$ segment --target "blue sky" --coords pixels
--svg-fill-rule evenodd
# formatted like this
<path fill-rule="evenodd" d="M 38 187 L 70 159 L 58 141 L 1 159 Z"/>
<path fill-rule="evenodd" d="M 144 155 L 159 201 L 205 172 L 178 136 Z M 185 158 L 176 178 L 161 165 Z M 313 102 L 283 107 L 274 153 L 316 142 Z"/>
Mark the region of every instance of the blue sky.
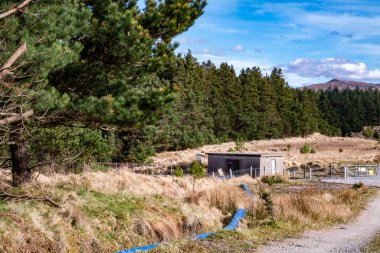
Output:
<path fill-rule="evenodd" d="M 317 1 L 231 0 L 209 0 L 203 16 L 196 21 L 195 25 L 186 32 L 174 38 L 181 44 L 177 52 L 185 53 L 190 49 L 195 57 L 200 61 L 212 60 L 217 65 L 224 61 L 233 65 L 238 73 L 242 68 L 258 66 L 265 72 L 269 72 L 275 66 L 282 68 L 289 84 L 294 87 L 326 81 L 333 78 L 364 81 L 380 83 L 380 0 L 321 0 Z"/>

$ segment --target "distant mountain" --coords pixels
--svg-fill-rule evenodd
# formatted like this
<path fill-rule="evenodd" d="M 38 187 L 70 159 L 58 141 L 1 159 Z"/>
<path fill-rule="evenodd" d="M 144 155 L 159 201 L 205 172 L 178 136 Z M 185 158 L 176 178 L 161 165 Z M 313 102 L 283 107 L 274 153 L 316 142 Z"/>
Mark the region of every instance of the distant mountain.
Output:
<path fill-rule="evenodd" d="M 380 90 L 380 84 L 376 84 L 363 82 L 352 81 L 337 79 L 333 79 L 329 81 L 329 82 L 317 84 L 313 84 L 305 87 L 306 88 L 314 90 L 327 90 L 331 87 L 333 90 L 336 86 L 339 90 L 343 90 L 347 88 L 353 90 L 357 88 L 358 88 L 362 90 L 370 89 L 371 88 Z"/>

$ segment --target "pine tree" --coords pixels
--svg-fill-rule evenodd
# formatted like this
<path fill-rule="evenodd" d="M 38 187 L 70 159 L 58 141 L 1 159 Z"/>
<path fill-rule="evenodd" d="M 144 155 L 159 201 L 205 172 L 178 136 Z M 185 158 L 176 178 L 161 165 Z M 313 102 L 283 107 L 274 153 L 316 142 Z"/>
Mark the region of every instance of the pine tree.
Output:
<path fill-rule="evenodd" d="M 1 83 L 17 83 L 24 93 L 20 97 L 29 99 L 15 112 L 24 124 L 27 118 L 33 123 L 30 113 L 36 118 L 43 115 L 40 125 L 62 124 L 85 127 L 99 128 L 104 131 L 115 130 L 125 142 L 125 156 L 133 149 L 141 149 L 141 139 L 137 136 L 151 131 L 145 127 L 154 122 L 162 115 L 165 107 L 172 99 L 172 84 L 161 75 L 174 59 L 174 51 L 177 45 L 170 40 L 178 34 L 188 29 L 203 12 L 206 2 L 202 0 L 188 0 L 146 1 L 146 8 L 142 11 L 137 6 L 137 1 L 95 0 L 54 0 L 26 1 L 29 5 L 22 6 L 22 11 L 18 8 L 5 18 L 0 13 L 0 35 L 2 44 L 0 62 L 5 62 L 18 47 L 27 52 L 15 69 L 1 69 Z M 27 156 L 26 142 L 29 137 L 16 125 L 11 147 L 15 184 L 30 180 L 31 171 Z M 0 2 L 0 10 L 13 10 L 14 2 L 6 0 Z M 13 88 L 5 91 L 15 93 L 21 90 Z"/>
<path fill-rule="evenodd" d="M 4 63 L 0 70 L 1 96 L 2 109 L 6 105 L 12 104 L 13 106 L 3 114 L 2 134 L 6 139 L 6 143 L 10 143 L 10 150 L 12 161 L 13 183 L 18 184 L 31 180 L 31 169 L 28 158 L 27 141 L 29 137 L 27 128 L 35 123 L 35 119 L 40 118 L 47 112 L 64 107 L 68 102 L 67 96 L 60 96 L 54 89 L 48 88 L 48 75 L 52 70 L 56 70 L 74 61 L 78 58 L 82 45 L 72 39 L 76 36 L 80 36 L 87 28 L 85 20 L 89 19 L 89 14 L 86 7 L 73 0 L 51 1 L 25 1 L 21 3 L 5 0 L 0 2 L 0 10 L 10 10 L 0 14 L 0 63 Z M 9 121 L 7 114 L 12 116 L 13 120 Z"/>
<path fill-rule="evenodd" d="M 258 112 L 260 103 L 258 90 L 258 86 L 261 86 L 262 78 L 262 74 L 260 68 L 248 68 L 242 70 L 239 76 L 239 80 L 242 87 L 242 114 L 241 118 L 242 122 L 241 131 L 244 138 L 248 140 L 258 138 L 258 126 L 260 121 Z"/>
<path fill-rule="evenodd" d="M 171 106 L 169 111 L 165 114 L 160 122 L 161 135 L 163 135 L 158 143 L 162 149 L 181 149 L 199 146 L 211 142 L 213 138 L 212 127 L 212 119 L 207 114 L 207 106 L 205 82 L 205 70 L 200 66 L 189 52 L 184 58 L 180 57 L 177 60 L 177 66 L 174 81 L 176 85 L 176 100 Z M 167 146 L 162 148 L 162 145 Z"/>
<path fill-rule="evenodd" d="M 292 127 L 289 121 L 290 118 L 295 116 L 291 113 L 291 108 L 293 101 L 293 96 L 291 90 L 286 82 L 281 69 L 274 68 L 271 73 L 269 81 L 271 86 L 274 93 L 274 97 L 273 98 L 276 104 L 276 109 L 280 117 L 281 125 L 279 131 L 282 136 L 290 136 L 292 133 Z"/>

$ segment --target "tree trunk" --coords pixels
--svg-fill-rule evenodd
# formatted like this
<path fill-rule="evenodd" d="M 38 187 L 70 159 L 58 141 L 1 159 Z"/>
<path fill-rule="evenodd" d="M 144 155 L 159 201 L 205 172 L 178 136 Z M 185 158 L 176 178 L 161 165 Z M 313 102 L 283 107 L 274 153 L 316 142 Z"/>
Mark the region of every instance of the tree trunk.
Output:
<path fill-rule="evenodd" d="M 24 140 L 16 140 L 14 144 L 10 144 L 10 149 L 12 164 L 12 175 L 13 183 L 14 185 L 18 185 L 31 181 L 31 168 L 29 164 L 29 157 L 28 157 L 26 141 Z"/>

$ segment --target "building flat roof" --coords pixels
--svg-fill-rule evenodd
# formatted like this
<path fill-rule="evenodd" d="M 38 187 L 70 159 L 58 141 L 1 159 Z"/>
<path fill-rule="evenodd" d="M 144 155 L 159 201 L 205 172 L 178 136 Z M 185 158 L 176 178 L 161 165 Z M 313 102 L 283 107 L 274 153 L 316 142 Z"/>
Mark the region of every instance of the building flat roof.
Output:
<path fill-rule="evenodd" d="M 264 156 L 275 157 L 283 157 L 283 155 L 282 154 L 266 153 L 251 153 L 233 152 L 223 152 L 225 153 L 209 152 L 211 153 L 206 153 L 207 155 L 216 156 L 247 156 L 260 157 Z"/>

